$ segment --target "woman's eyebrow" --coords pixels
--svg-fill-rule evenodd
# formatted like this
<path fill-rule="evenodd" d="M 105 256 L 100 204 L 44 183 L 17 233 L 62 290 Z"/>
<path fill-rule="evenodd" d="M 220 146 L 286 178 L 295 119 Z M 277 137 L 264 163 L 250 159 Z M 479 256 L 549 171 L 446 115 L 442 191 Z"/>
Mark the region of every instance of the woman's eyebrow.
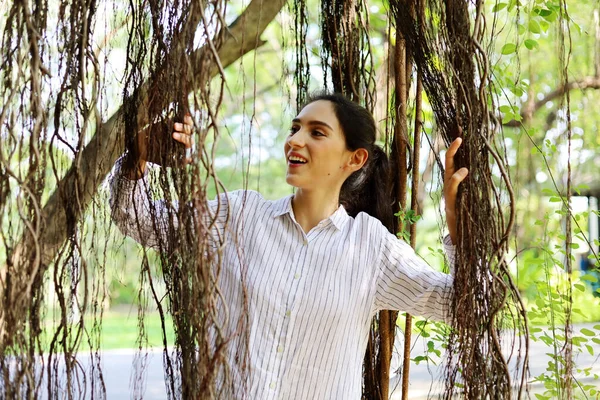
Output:
<path fill-rule="evenodd" d="M 305 122 L 308 125 L 314 125 L 323 126 L 329 129 L 329 130 L 333 130 L 333 128 L 325 122 L 317 120 L 313 120 Z M 299 118 L 295 118 L 291 121 L 294 123 L 302 123 L 302 122 Z"/>

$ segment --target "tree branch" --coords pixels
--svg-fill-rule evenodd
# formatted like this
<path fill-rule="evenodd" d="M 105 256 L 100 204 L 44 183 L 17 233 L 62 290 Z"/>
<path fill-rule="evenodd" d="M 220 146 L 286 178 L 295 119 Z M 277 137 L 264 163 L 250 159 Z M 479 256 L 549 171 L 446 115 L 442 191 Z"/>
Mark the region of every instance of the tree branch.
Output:
<path fill-rule="evenodd" d="M 117 159 L 124 152 L 124 125 L 116 122 L 121 118 L 124 109 L 122 105 L 99 129 L 81 153 L 79 164 L 74 163 L 70 169 L 62 179 L 44 207 L 42 213 L 46 224 L 39 239 L 44 244 L 43 259 L 44 266 L 50 264 L 60 248 L 91 201 L 97 190 Z M 227 28 L 226 36 L 218 53 L 221 66 L 226 68 L 242 56 L 264 44 L 260 37 L 267 26 L 277 15 L 285 3 L 285 0 L 252 0 L 241 15 Z M 191 54 L 192 65 L 196 65 L 210 49 L 203 47 Z M 146 81 L 142 86 L 141 104 L 147 102 L 147 90 L 153 82 Z M 80 204 L 65 203 L 63 199 L 71 197 L 76 191 L 80 193 Z M 209 79 L 217 75 L 218 69 L 214 66 L 208 75 Z M 18 246 L 26 250 L 29 246 Z M 195 79 L 198 84 L 203 84 Z"/>
<path fill-rule="evenodd" d="M 549 93 L 540 100 L 533 102 L 528 102 L 522 111 L 521 116 L 522 121 L 510 120 L 502 125 L 506 127 L 520 127 L 530 121 L 535 113 L 549 102 L 561 96 L 567 92 L 573 90 L 600 89 L 600 77 L 593 76 L 589 76 L 578 80 L 570 82 L 566 85 L 562 85 Z"/>

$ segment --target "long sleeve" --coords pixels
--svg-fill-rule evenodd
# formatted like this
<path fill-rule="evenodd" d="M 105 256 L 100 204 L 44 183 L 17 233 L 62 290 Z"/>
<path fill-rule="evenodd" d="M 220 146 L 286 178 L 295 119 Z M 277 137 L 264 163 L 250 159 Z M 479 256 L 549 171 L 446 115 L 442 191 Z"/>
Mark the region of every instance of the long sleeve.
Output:
<path fill-rule="evenodd" d="M 450 317 L 449 308 L 453 284 L 453 276 L 434 270 L 421 258 L 414 251 L 408 244 L 385 231 L 381 246 L 376 293 L 376 306 L 378 310 L 387 309 L 395 309 L 437 320 L 447 321 Z M 448 237 L 444 241 L 445 250 L 452 269 L 455 256 L 455 250 Z"/>
<path fill-rule="evenodd" d="M 160 249 L 168 242 L 169 220 L 173 227 L 177 228 L 178 224 L 176 208 L 169 208 L 163 200 L 152 200 L 147 175 L 137 180 L 131 180 L 122 175 L 121 168 L 123 157 L 116 162 L 110 181 L 111 196 L 110 201 L 112 219 L 123 234 L 131 237 L 144 246 Z"/>
<path fill-rule="evenodd" d="M 169 203 L 163 200 L 153 200 L 148 174 L 137 180 L 129 179 L 122 174 L 121 168 L 123 157 L 116 162 L 110 178 L 110 185 L 111 197 L 110 202 L 112 219 L 123 234 L 131 237 L 144 246 L 154 248 L 162 252 L 174 246 L 173 239 L 181 229 L 179 217 L 179 203 L 175 201 Z M 194 207 L 188 223 L 193 234 L 197 227 L 200 235 L 208 235 L 211 245 L 218 247 L 225 241 L 225 232 L 238 224 L 242 207 L 249 192 L 241 190 L 221 193 L 217 198 L 206 202 L 199 212 Z M 192 210 L 193 205 L 187 202 L 184 206 Z M 203 219 L 197 220 L 200 215 Z"/>

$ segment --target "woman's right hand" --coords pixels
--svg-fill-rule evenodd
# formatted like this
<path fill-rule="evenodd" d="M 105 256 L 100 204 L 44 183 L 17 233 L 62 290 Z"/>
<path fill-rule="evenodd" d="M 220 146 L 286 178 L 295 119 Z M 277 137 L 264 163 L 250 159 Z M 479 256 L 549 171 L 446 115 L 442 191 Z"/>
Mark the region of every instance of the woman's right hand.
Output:
<path fill-rule="evenodd" d="M 172 134 L 173 139 L 183 144 L 187 150 L 192 147 L 193 141 L 192 135 L 193 131 L 193 122 L 192 118 L 190 114 L 186 114 L 183 123 L 178 122 L 174 123 L 174 131 Z"/>
<path fill-rule="evenodd" d="M 133 151 L 130 152 L 124 164 L 124 173 L 126 177 L 133 180 L 138 179 L 144 176 L 146 169 L 146 162 L 152 162 L 162 164 L 174 158 L 178 148 L 167 145 L 167 150 L 173 150 L 174 154 L 165 153 L 164 140 L 171 140 L 171 138 L 180 143 L 187 149 L 191 148 L 192 144 L 193 122 L 191 115 L 186 114 L 183 123 L 177 122 L 173 123 L 173 132 L 168 136 L 160 132 L 163 128 L 159 127 L 160 123 L 152 126 L 139 132 L 135 139 Z M 185 163 L 191 160 L 184 160 Z M 158 131 L 152 131 L 158 129 Z M 167 166 L 170 166 L 167 162 Z"/>

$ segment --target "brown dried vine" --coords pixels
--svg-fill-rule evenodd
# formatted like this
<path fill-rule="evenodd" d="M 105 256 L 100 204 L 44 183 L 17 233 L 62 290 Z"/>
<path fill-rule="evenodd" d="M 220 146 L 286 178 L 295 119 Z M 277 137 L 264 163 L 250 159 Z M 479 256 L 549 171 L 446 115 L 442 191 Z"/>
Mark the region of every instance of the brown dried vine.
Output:
<path fill-rule="evenodd" d="M 68 240 L 61 247 L 53 262 L 49 264 L 45 257 L 46 243 L 40 239 L 51 222 L 43 218 L 43 204 L 47 194 L 45 189 L 64 173 L 64 158 L 71 158 L 77 166 L 87 134 L 98 122 L 95 115 L 100 93 L 98 62 L 93 46 L 94 20 L 98 6 L 94 0 L 55 2 L 56 9 L 50 10 L 47 3 L 14 2 L 8 9 L 2 37 L 2 109 L 0 113 L 2 144 L 0 151 L 0 175 L 2 223 L 1 238 L 0 294 L 0 387 L 4 398 L 38 398 L 44 391 L 49 398 L 64 396 L 71 398 L 83 396 L 87 389 L 75 383 L 87 375 L 96 381 L 87 397 L 97 397 L 102 391 L 102 378 L 97 357 L 91 356 L 90 371 L 84 371 L 75 358 L 75 353 L 84 340 L 93 349 L 99 346 L 99 321 L 103 311 L 87 300 L 89 295 L 103 301 L 103 292 L 98 279 L 103 273 L 101 252 L 90 256 L 81 249 L 96 236 L 96 228 L 92 227 L 85 234 L 73 211 L 80 203 L 82 193 L 60 185 L 57 192 L 63 203 Z M 58 316 L 52 330 L 46 332 L 46 290 L 54 287 Z M 92 322 L 84 330 L 83 317 L 86 313 L 92 316 Z M 73 173 L 75 181 L 86 179 L 77 168 Z M 44 278 L 45 270 L 51 270 L 51 277 Z M 52 31 L 53 41 L 47 40 Z"/>
<path fill-rule="evenodd" d="M 142 286 L 149 284 L 163 324 L 164 358 L 169 398 L 221 398 L 225 396 L 241 397 L 244 392 L 246 349 L 245 312 L 234 325 L 234 331 L 224 325 L 223 311 L 227 305 L 223 303 L 218 282 L 222 241 L 210 235 L 214 221 L 206 206 L 208 189 L 211 185 L 219 192 L 222 188 L 212 165 L 214 146 L 206 144 L 209 137 L 218 137 L 217 118 L 223 96 L 224 81 L 215 87 L 208 84 L 208 74 L 212 66 L 219 67 L 218 50 L 224 39 L 225 2 L 215 2 L 209 6 L 189 1 L 169 3 L 141 1 L 129 10 L 133 21 L 128 50 L 128 70 L 124 103 L 128 105 L 124 117 L 126 131 L 132 133 L 125 139 L 130 156 L 127 160 L 136 159 L 134 142 L 140 134 L 150 136 L 150 150 L 159 163 L 174 168 L 161 168 L 155 183 L 147 188 L 149 198 L 163 198 L 167 209 L 152 217 L 157 236 L 168 232 L 168 241 L 159 243 L 160 272 L 156 275 L 145 256 L 141 276 Z M 181 122 L 185 113 L 191 113 L 200 131 L 195 135 L 198 148 L 193 165 L 182 168 L 183 153 L 169 136 L 174 122 Z M 189 60 L 199 31 L 209 49 L 201 60 Z M 167 311 L 172 316 L 175 335 L 174 348 L 169 351 L 165 328 Z M 146 78 L 152 82 L 145 93 L 146 103 L 139 102 L 139 87 Z M 155 289 L 161 280 L 165 285 L 166 294 L 163 298 Z M 237 352 L 238 365 L 229 365 L 232 350 Z M 143 310 L 140 310 L 140 340 L 143 341 Z M 163 154 L 175 154 L 175 159 L 166 159 Z M 205 84 L 195 85 L 192 77 Z M 214 30 L 221 33 L 214 36 L 209 35 Z M 189 96 L 190 87 L 197 90 Z M 144 28 L 148 25 L 152 26 L 151 31 Z M 244 308 L 248 305 L 243 297 Z"/>
<path fill-rule="evenodd" d="M 224 87 L 208 85 L 210 79 L 239 57 L 261 45 L 260 34 L 283 5 L 282 0 L 270 3 L 252 0 L 232 26 L 224 27 L 225 3 L 131 2 L 131 17 L 122 18 L 133 33 L 128 47 L 131 67 L 128 72 L 124 106 L 102 123 L 107 106 L 103 101 L 102 67 L 98 59 L 102 45 L 93 41 L 99 6 L 107 11 L 107 3 L 98 6 L 95 1 L 16 3 L 6 7 L 6 20 L 0 21 L 2 36 L 1 82 L 0 209 L 2 220 L 0 245 L 0 398 L 102 398 L 106 396 L 99 354 L 101 322 L 106 293 L 104 278 L 108 244 L 99 241 L 109 230 L 108 200 L 95 192 L 125 145 L 124 125 L 133 129 L 162 124 L 175 104 L 190 108 L 198 126 L 205 128 L 197 133 L 199 144 L 218 136 L 214 123 Z M 190 256 L 182 262 L 176 254 L 161 255 L 165 270 L 154 273 L 146 255 L 140 276 L 162 312 L 164 330 L 168 311 L 185 309 L 191 320 L 175 313 L 178 341 L 173 353 L 168 353 L 166 339 L 164 357 L 171 398 L 204 391 L 219 398 L 218 390 L 229 390 L 231 381 L 221 350 L 228 338 L 222 335 L 198 338 L 220 322 L 213 312 L 218 289 L 211 274 L 192 276 L 211 259 Z M 211 166 L 211 148 L 200 146 L 198 163 L 178 172 L 162 174 L 158 192 L 172 186 L 181 189 L 173 194 L 187 200 L 194 194 L 201 211 L 203 185 L 220 186 Z M 140 352 L 137 371 L 133 378 L 136 397 L 142 397 L 144 356 Z M 186 233 L 202 231 L 206 219 L 190 220 Z M 88 367 L 81 365 L 85 355 L 76 353 L 84 344 L 90 348 Z M 171 296 L 163 297 L 156 283 L 166 279 Z M 192 278 L 204 279 L 208 284 L 188 285 L 188 278 L 180 273 L 181 269 Z M 207 245 L 205 241 L 184 237 L 197 249 Z M 144 343 L 143 311 L 140 307 L 140 346 Z M 190 218 L 190 212 L 182 209 L 180 218 Z M 140 305 L 149 303 L 146 295 L 140 295 Z M 118 6 L 113 7 L 116 16 L 124 10 Z M 240 352 L 238 358 L 243 366 L 244 355 Z M 197 356 L 209 362 L 196 363 Z M 238 349 L 244 347 L 242 333 Z M 197 341 L 206 344 L 198 351 Z"/>
<path fill-rule="evenodd" d="M 336 0 L 322 0 L 321 5 L 321 28 L 323 44 L 322 53 L 322 65 L 326 83 L 329 75 L 335 92 L 342 93 L 372 111 L 375 103 L 374 71 L 372 65 L 366 9 L 366 3 L 361 0 L 348 1 Z M 395 317 L 388 311 L 382 311 L 372 322 L 363 368 L 363 399 L 382 399 L 388 397 L 389 371 L 395 323 Z M 392 232 L 394 227 L 390 225 L 386 227 Z M 295 46 L 303 46 L 298 41 Z"/>
<path fill-rule="evenodd" d="M 574 218 L 571 206 L 572 186 L 571 154 L 572 138 L 572 129 L 570 97 L 570 92 L 566 89 L 561 98 L 561 108 L 565 108 L 565 117 L 567 140 L 567 170 L 564 205 L 565 213 L 565 269 L 568 283 L 565 295 L 566 303 L 564 313 L 564 344 L 560 350 L 560 356 L 557 360 L 557 374 L 561 379 L 558 391 L 562 398 L 573 399 L 574 377 L 572 312 L 573 304 L 572 290 L 573 254 L 572 248 L 573 238 L 572 222 Z M 558 35 L 559 75 L 562 87 L 569 88 L 569 75 L 568 71 L 572 48 L 569 19 L 566 2 L 562 0 L 559 3 L 559 15 L 557 27 Z"/>
<path fill-rule="evenodd" d="M 510 181 L 505 163 L 493 145 L 496 124 L 491 121 L 487 103 L 494 100 L 486 89 L 490 81 L 488 60 L 483 43 L 486 25 L 481 1 L 475 2 L 474 11 L 470 12 L 468 1 L 447 1 L 443 2 L 429 1 L 429 15 L 424 24 L 424 33 L 405 8 L 397 8 L 400 17 L 405 23 L 399 27 L 406 37 L 409 51 L 423 74 L 423 84 L 434 113 L 437 125 L 447 144 L 459 136 L 463 138 L 463 144 L 455 160 L 458 167 L 469 167 L 469 177 L 459 193 L 457 256 L 455 270 L 454 293 L 451 304 L 453 329 L 448 343 L 445 398 L 452 398 L 459 391 L 465 398 L 512 398 L 513 380 L 501 345 L 507 335 L 514 335 L 508 339 L 525 347 L 525 355 L 517 354 L 517 368 L 515 374 L 519 399 L 524 388 L 527 369 L 527 330 L 526 315 L 519 293 L 510 276 L 505 258 L 508 236 L 514 217 Z M 500 202 L 500 191 L 503 187 L 510 194 L 511 202 L 508 215 L 504 214 L 505 205 Z M 502 180 L 499 184 L 492 179 L 490 158 L 501 172 Z"/>
<path fill-rule="evenodd" d="M 57 15 L 59 60 L 48 58 L 48 6 L 31 6 L 25 2 L 16 2 L 9 8 L 3 34 L 1 96 L 2 148 L 0 152 L 0 211 L 3 217 L 16 208 L 18 216 L 2 227 L 1 241 L 8 265 L 0 267 L 0 382 L 4 397 L 37 398 L 43 389 L 49 398 L 86 396 L 80 383 L 86 379 L 74 355 L 83 340 L 97 350 L 102 310 L 97 301 L 102 302 L 102 249 L 92 256 L 85 252 L 84 234 L 82 212 L 92 195 L 84 193 L 87 135 L 94 128 L 100 131 L 98 59 L 92 40 L 97 6 L 94 0 L 59 3 Z M 130 151 L 136 132 L 153 133 L 148 127 L 166 127 L 188 110 L 196 121 L 197 162 L 186 169 L 162 169 L 149 195 L 164 198 L 171 207 L 166 227 L 177 241 L 165 244 L 159 256 L 160 271 L 152 270 L 149 254 L 144 254 L 139 280 L 149 287 L 165 327 L 168 312 L 173 316 L 177 342 L 171 351 L 163 335 L 168 392 L 171 398 L 217 397 L 243 393 L 245 358 L 244 320 L 239 321 L 239 336 L 234 340 L 221 325 L 218 285 L 212 265 L 220 263 L 212 238 L 198 233 L 210 231 L 212 222 L 204 217 L 207 186 L 222 189 L 211 165 L 214 148 L 203 144 L 219 135 L 216 123 L 224 86 L 207 84 L 216 71 L 224 71 L 217 53 L 226 38 L 224 19 L 227 2 L 157 1 L 131 1 L 124 110 L 119 113 Z M 454 333 L 450 343 L 447 398 L 456 393 L 455 382 L 464 383 L 464 395 L 469 398 L 504 397 L 510 389 L 511 380 L 499 346 L 501 329 L 526 330 L 525 314 L 503 258 L 513 215 L 502 215 L 498 184 L 490 179 L 490 156 L 503 173 L 503 187 L 510 192 L 510 182 L 494 146 L 494 134 L 487 107 L 487 59 L 482 45 L 486 24 L 478 1 L 472 19 L 465 1 L 429 2 L 430 15 L 443 16 L 441 27 L 427 20 L 425 34 L 404 1 L 394 9 L 410 56 L 416 62 L 440 129 L 448 141 L 461 134 L 465 141 L 460 163 L 470 168 L 471 175 L 462 193 L 456 284 Z M 323 0 L 324 69 L 336 89 L 372 108 L 375 102 L 365 1 Z M 65 217 L 68 242 L 47 254 L 40 238 L 49 221 L 42 219 L 46 164 L 51 164 L 56 181 L 65 174 L 70 178 L 56 192 Z M 58 295 L 58 324 L 50 337 L 46 371 L 36 370 L 36 359 L 44 356 L 42 333 L 44 271 L 51 268 L 51 283 Z M 386 397 L 381 388 L 382 367 L 379 325 L 375 320 L 365 360 L 364 398 Z M 306 0 L 296 0 L 296 40 L 298 99 L 299 104 L 308 84 L 306 38 Z M 104 397 L 99 357 L 92 355 L 92 397 Z M 64 147 L 74 166 L 68 173 L 58 153 L 40 144 L 50 141 Z M 199 25 L 206 52 L 195 53 L 194 38 Z M 226 348 L 238 352 L 239 366 L 227 365 Z M 46 90 L 49 75 L 60 77 L 60 88 Z M 82 319 L 89 307 L 95 317 L 90 330 Z M 140 308 L 140 346 L 144 343 L 143 308 Z M 41 103 L 44 98 L 54 99 L 54 109 L 48 110 Z M 522 387 L 526 369 L 526 352 L 520 370 Z M 66 131 L 75 128 L 77 140 L 67 139 Z M 164 280 L 167 295 L 163 298 L 157 286 Z M 413 68 L 406 67 L 404 77 L 406 87 Z M 136 382 L 143 376 L 143 362 L 138 365 Z M 195 207 L 175 207 L 192 200 Z M 110 155 L 97 162 L 113 164 Z M 44 389 L 40 375 L 47 376 Z M 515 313 L 502 319 L 507 310 Z"/>

